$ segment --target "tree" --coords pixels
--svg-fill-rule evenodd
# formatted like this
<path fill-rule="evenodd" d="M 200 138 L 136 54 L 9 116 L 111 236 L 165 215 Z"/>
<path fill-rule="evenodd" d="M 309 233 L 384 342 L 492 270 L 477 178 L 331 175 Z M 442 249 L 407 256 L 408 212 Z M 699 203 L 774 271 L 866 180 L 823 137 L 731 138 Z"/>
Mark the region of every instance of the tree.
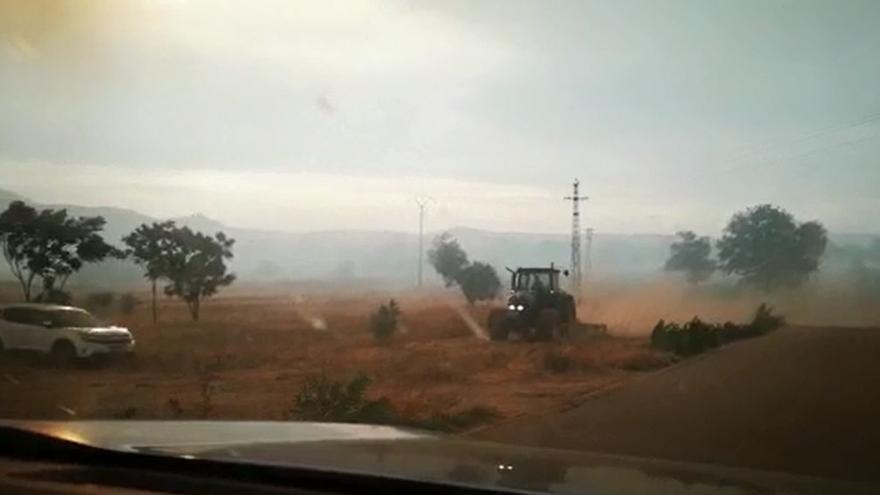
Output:
<path fill-rule="evenodd" d="M 469 304 L 482 300 L 489 300 L 496 297 L 501 288 L 501 283 L 496 271 L 491 265 L 479 262 L 474 262 L 460 272 L 458 281 L 463 293 Z"/>
<path fill-rule="evenodd" d="M 432 249 L 428 252 L 430 262 L 443 279 L 446 286 L 458 285 L 470 305 L 479 300 L 486 300 L 494 298 L 502 287 L 497 274 L 493 267 L 485 263 L 477 261 L 470 263 L 466 254 L 457 241 L 450 233 L 446 232 L 434 238 Z"/>
<path fill-rule="evenodd" d="M 21 201 L 13 201 L 0 216 L 0 242 L 4 256 L 13 274 L 20 284 L 25 300 L 45 301 L 65 298 L 64 287 L 70 276 L 81 269 L 84 264 L 102 261 L 108 257 L 121 257 L 121 252 L 105 242 L 100 234 L 106 222 L 102 217 L 68 217 L 66 209 L 57 210 L 47 209 L 39 211 Z M 42 288 L 39 294 L 34 295 L 34 283 L 38 279 Z"/>
<path fill-rule="evenodd" d="M 173 255 L 175 246 L 174 235 L 176 228 L 173 221 L 160 222 L 162 223 L 143 224 L 121 240 L 128 246 L 126 254 L 133 258 L 134 262 L 146 268 L 144 276 L 151 282 L 152 306 L 152 315 L 153 323 L 157 324 L 157 283 L 159 279 L 168 277 L 168 264 Z"/>
<path fill-rule="evenodd" d="M 433 240 L 433 246 L 428 252 L 429 261 L 440 275 L 443 279 L 446 286 L 450 287 L 456 283 L 462 272 L 468 266 L 468 260 L 467 255 L 461 247 L 456 239 L 448 232 L 444 232 Z"/>
<path fill-rule="evenodd" d="M 827 244 L 827 232 L 820 223 L 814 221 L 797 224 L 791 214 L 780 208 L 765 204 L 734 214 L 717 244 L 720 268 L 727 274 L 735 274 L 741 277 L 742 282 L 767 291 L 782 287 L 796 287 L 805 282 L 813 272 L 817 271 Z"/>
<path fill-rule="evenodd" d="M 706 280 L 713 274 L 716 268 L 716 263 L 711 258 L 711 242 L 708 236 L 698 237 L 693 231 L 681 231 L 676 234 L 680 239 L 670 245 L 670 256 L 665 265 L 665 271 L 677 271 L 684 272 L 688 281 L 693 284 L 697 284 Z"/>
<path fill-rule="evenodd" d="M 172 229 L 171 234 L 172 247 L 168 258 L 162 265 L 167 271 L 166 275 L 170 282 L 164 289 L 166 295 L 179 297 L 186 302 L 193 320 L 198 322 L 201 300 L 215 294 L 221 287 L 229 285 L 235 280 L 235 275 L 227 273 L 225 261 L 233 257 L 231 249 L 235 241 L 219 231 L 214 237 L 198 232 L 194 232 L 187 227 Z"/>

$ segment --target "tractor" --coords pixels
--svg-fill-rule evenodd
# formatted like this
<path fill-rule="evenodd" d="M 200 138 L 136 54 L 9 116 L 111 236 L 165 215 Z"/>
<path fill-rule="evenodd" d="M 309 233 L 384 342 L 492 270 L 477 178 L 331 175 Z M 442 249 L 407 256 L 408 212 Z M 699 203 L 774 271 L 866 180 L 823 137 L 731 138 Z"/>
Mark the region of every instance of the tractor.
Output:
<path fill-rule="evenodd" d="M 491 339 L 495 341 L 505 341 L 512 335 L 518 335 L 521 339 L 529 341 L 547 341 L 568 336 L 568 328 L 576 323 L 576 307 L 574 297 L 560 289 L 559 282 L 560 271 L 551 264 L 550 268 L 542 267 L 519 268 L 515 271 L 508 268 L 511 275 L 510 294 L 506 307 L 493 309 L 489 314 L 488 327 Z M 568 275 L 567 270 L 562 272 L 564 276 Z"/>

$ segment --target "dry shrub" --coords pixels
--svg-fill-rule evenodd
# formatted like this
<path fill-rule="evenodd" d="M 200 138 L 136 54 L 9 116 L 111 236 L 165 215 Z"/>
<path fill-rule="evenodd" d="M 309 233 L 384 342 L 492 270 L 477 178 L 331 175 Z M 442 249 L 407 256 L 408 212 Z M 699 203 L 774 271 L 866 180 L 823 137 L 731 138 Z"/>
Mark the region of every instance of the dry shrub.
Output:
<path fill-rule="evenodd" d="M 651 335 L 651 345 L 659 349 L 670 351 L 682 356 L 697 354 L 732 341 L 755 337 L 777 329 L 785 324 L 785 319 L 781 316 L 774 314 L 772 308 L 762 303 L 757 309 L 751 322 L 739 325 L 729 321 L 722 324 L 704 322 L 697 317 L 681 325 L 673 322 L 667 323 L 661 320 L 655 325 Z"/>

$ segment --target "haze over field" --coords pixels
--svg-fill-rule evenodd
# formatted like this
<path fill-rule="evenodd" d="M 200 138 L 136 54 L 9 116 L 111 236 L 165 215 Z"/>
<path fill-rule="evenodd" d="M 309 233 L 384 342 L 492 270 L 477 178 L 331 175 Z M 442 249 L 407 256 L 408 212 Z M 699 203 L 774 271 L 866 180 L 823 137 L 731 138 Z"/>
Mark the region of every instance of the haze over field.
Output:
<path fill-rule="evenodd" d="M 558 2 L 552 10 L 537 2 L 268 1 L 246 3 L 229 0 L 35 1 L 11 0 L 0 4 L 0 179 L 2 205 L 19 195 L 34 205 L 69 208 L 73 214 L 105 216 L 107 241 L 114 243 L 141 223 L 170 218 L 204 232 L 223 231 L 236 239 L 232 267 L 240 282 L 380 280 L 403 288 L 414 285 L 417 259 L 417 197 L 429 196 L 425 239 L 450 228 L 470 256 L 496 267 L 569 263 L 570 181 L 577 176 L 590 199 L 583 204 L 582 226 L 595 228 L 588 278 L 608 283 L 598 294 L 618 294 L 617 284 L 652 282 L 604 307 L 610 320 L 632 319 L 633 311 L 614 309 L 621 300 L 633 307 L 677 291 L 659 280 L 675 231 L 686 229 L 716 238 L 733 213 L 764 202 L 779 205 L 801 221 L 818 220 L 828 229 L 831 243 L 814 283 L 838 283 L 858 275 L 853 252 L 880 234 L 880 167 L 875 166 L 880 149 L 880 61 L 872 47 L 880 44 L 880 4 L 875 2 L 749 1 L 729 4 L 698 1 Z M 87 266 L 70 283 L 88 288 L 142 284 L 141 271 L 128 261 Z M 734 282 L 717 274 L 712 282 Z"/>
<path fill-rule="evenodd" d="M 40 420 L 34 433 L 98 447 L 117 433 L 151 447 L 151 453 L 223 461 L 197 437 L 227 444 L 236 464 L 273 460 L 274 481 L 291 481 L 311 465 L 328 482 L 337 468 L 391 485 L 395 475 L 472 489 L 618 493 L 625 487 L 666 492 L 879 493 L 880 469 L 880 136 L 880 0 L 0 0 L 0 398 L 2 429 L 14 441 L 16 420 Z M 17 461 L 0 464 L 0 484 L 40 482 Z M 173 489 L 155 469 L 152 483 L 119 484 L 116 489 Z M 91 478 L 49 477 L 62 490 Z M 259 441 L 277 428 L 285 441 L 263 446 Z M 16 442 L 0 442 L 0 455 L 17 457 Z M 445 435 L 400 441 L 421 430 Z M 181 435 L 194 441 L 179 447 L 168 442 Z M 518 451 L 514 444 L 555 449 Z"/>
<path fill-rule="evenodd" d="M 880 58 L 876 57 L 880 4 L 872 1 L 683 1 L 559 2 L 550 10 L 541 2 L 260 1 L 203 0 L 61 1 L 9 0 L 0 6 L 0 184 L 40 202 L 130 208 L 154 217 L 172 217 L 199 212 L 230 226 L 299 232 L 343 229 L 415 231 L 414 195 L 433 195 L 429 218 L 432 231 L 461 225 L 495 231 L 565 233 L 568 227 L 568 205 L 561 200 L 573 177 L 580 177 L 589 196 L 584 221 L 604 233 L 671 233 L 684 227 L 715 236 L 734 210 L 771 201 L 806 219 L 820 219 L 833 232 L 880 232 L 878 151 Z"/>
<path fill-rule="evenodd" d="M 236 239 L 232 268 L 246 286 L 271 282 L 342 282 L 341 287 L 360 281 L 391 287 L 413 287 L 416 277 L 418 236 L 411 232 L 354 230 L 320 231 L 302 233 L 252 229 L 227 225 L 200 214 L 170 217 L 181 224 L 208 233 L 224 231 Z M 625 327 L 641 327 L 656 316 L 661 306 L 683 319 L 701 310 L 722 319 L 748 313 L 760 297 L 747 297 L 734 306 L 713 302 L 720 293 L 698 294 L 703 288 L 689 289 L 682 284 L 683 277 L 664 274 L 663 267 L 670 253 L 670 244 L 676 239 L 670 234 L 627 234 L 598 232 L 594 235 L 586 278 L 601 285 L 589 289 L 605 305 L 602 311 L 612 320 Z M 451 230 L 472 259 L 487 261 L 497 269 L 506 283 L 504 267 L 539 266 L 551 263 L 567 268 L 570 258 L 570 236 L 564 233 L 550 234 L 506 232 L 457 227 Z M 807 297 L 813 302 L 803 304 L 810 321 L 851 317 L 857 321 L 875 321 L 872 310 L 848 316 L 844 311 L 817 304 L 814 292 L 834 293 L 834 308 L 839 308 L 838 300 L 856 291 L 845 282 L 858 274 L 857 258 L 852 251 L 869 246 L 878 236 L 870 234 L 832 233 L 831 242 L 815 280 L 833 284 L 821 290 L 813 288 L 809 294 L 799 293 L 784 295 L 788 307 L 795 307 L 798 298 Z M 57 204 L 43 204 L 5 190 L 0 190 L 0 205 L 18 198 L 40 207 L 67 208 L 72 215 L 101 216 L 108 220 L 104 235 L 108 242 L 120 245 L 120 239 L 140 224 L 161 220 L 135 211 L 115 208 Z M 94 289 L 140 287 L 143 283 L 142 271 L 132 263 L 109 260 L 99 264 L 87 265 L 71 281 L 71 285 Z M 439 286 L 441 281 L 432 268 L 426 265 L 425 274 L 429 285 Z M 8 268 L 3 262 L 0 266 L 0 280 L 9 278 Z M 716 275 L 713 281 L 733 285 L 733 279 Z M 428 244 L 436 232 L 429 230 L 425 237 Z M 852 303 L 860 307 L 866 303 L 860 299 Z"/>

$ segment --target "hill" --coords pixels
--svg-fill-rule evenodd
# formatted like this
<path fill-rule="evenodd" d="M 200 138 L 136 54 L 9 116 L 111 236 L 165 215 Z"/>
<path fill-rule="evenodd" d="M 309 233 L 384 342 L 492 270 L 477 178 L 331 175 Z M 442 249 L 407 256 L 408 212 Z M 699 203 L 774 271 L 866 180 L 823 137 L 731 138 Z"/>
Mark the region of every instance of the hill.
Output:
<path fill-rule="evenodd" d="M 232 227 L 200 213 L 172 218 L 178 223 L 203 232 L 223 231 L 236 239 L 233 269 L 242 281 L 254 282 L 313 279 L 343 281 L 361 278 L 379 279 L 405 286 L 415 283 L 418 239 L 415 233 L 386 231 L 337 231 L 293 232 Z M 487 261 L 503 273 L 503 267 L 555 264 L 568 267 L 570 238 L 568 234 L 545 234 L 489 231 L 463 227 L 450 229 L 472 259 Z M 590 254 L 583 262 L 591 265 L 590 277 L 636 278 L 653 275 L 660 271 L 666 259 L 673 236 L 656 234 L 617 234 L 595 233 Z M 15 200 L 23 200 L 38 207 L 65 208 L 74 215 L 103 216 L 107 221 L 105 236 L 109 242 L 120 243 L 120 239 L 140 224 L 163 220 L 130 209 L 59 204 L 36 204 L 13 192 L 0 190 L 0 205 Z M 85 268 L 72 282 L 92 286 L 119 286 L 140 283 L 141 271 L 130 262 L 110 262 Z M 873 235 L 857 234 L 831 235 L 835 245 L 868 245 Z M 425 270 L 429 282 L 438 282 L 431 270 Z M 426 250 L 436 232 L 426 233 Z M 0 277 L 9 276 L 4 265 L 0 270 Z"/>

